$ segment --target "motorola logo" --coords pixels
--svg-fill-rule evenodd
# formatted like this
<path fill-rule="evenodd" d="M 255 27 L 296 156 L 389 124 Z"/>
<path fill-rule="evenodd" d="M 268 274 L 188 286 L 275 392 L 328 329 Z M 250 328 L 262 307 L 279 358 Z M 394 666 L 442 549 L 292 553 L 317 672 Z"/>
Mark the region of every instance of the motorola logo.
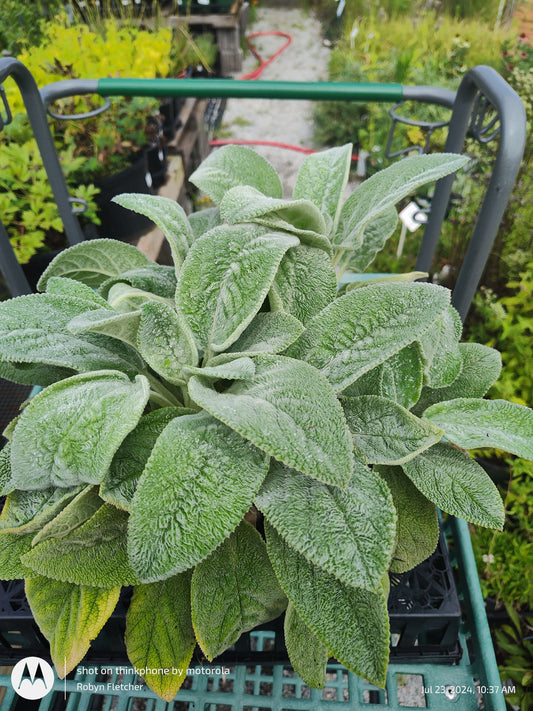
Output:
<path fill-rule="evenodd" d="M 19 661 L 14 667 L 11 674 L 11 683 L 16 693 L 23 698 L 30 700 L 36 700 L 42 698 L 52 691 L 55 676 L 52 668 L 48 662 L 38 657 L 29 656 Z"/>

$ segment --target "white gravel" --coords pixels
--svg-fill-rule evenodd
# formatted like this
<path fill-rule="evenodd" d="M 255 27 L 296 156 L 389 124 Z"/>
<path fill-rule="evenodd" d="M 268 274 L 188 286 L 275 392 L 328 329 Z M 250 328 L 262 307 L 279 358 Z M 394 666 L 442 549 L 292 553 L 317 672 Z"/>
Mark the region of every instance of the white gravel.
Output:
<path fill-rule="evenodd" d="M 302 9 L 260 6 L 257 10 L 257 20 L 248 28 L 247 33 L 269 31 L 282 31 L 290 34 L 293 40 L 286 50 L 266 68 L 259 80 L 314 81 L 327 81 L 327 68 L 330 50 L 323 44 L 320 24 L 313 15 Z M 250 140 L 261 140 L 278 141 L 308 148 L 314 148 L 313 139 L 312 102 L 303 100 L 229 99 L 227 105 L 222 126 L 222 137 Z M 285 191 L 285 197 L 291 197 L 296 175 L 306 155 L 285 149 L 256 146 L 256 150 L 271 162 L 280 174 Z M 252 40 L 260 54 L 267 60 L 285 41 L 284 37 L 264 36 Z M 245 55 L 242 72 L 232 75 L 237 79 L 257 67 L 257 60 L 250 51 Z"/>

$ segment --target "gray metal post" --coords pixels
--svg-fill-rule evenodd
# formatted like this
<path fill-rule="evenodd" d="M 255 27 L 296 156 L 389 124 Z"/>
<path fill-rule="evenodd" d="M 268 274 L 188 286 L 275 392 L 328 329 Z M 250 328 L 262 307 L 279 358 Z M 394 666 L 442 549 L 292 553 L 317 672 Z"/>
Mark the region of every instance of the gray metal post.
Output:
<path fill-rule="evenodd" d="M 520 98 L 495 70 L 487 66 L 479 66 L 467 71 L 458 90 L 444 151 L 458 153 L 462 151 L 475 102 L 480 92 L 485 96 L 498 113 L 500 125 L 498 150 L 491 177 L 452 297 L 452 302 L 464 321 L 468 312 L 489 256 L 521 163 L 526 139 L 526 119 L 525 110 Z M 454 176 L 450 175 L 437 182 L 430 215 L 417 261 L 416 270 L 429 271 L 437 245 L 444 216 L 449 202 Z"/>
<path fill-rule="evenodd" d="M 49 127 L 44 106 L 37 86 L 29 70 L 19 61 L 11 57 L 0 58 L 0 85 L 9 75 L 15 80 L 21 93 L 34 135 L 38 144 L 45 168 L 65 231 L 69 244 L 75 244 L 83 241 L 84 236 L 78 221 L 73 212 L 66 183 Z"/>

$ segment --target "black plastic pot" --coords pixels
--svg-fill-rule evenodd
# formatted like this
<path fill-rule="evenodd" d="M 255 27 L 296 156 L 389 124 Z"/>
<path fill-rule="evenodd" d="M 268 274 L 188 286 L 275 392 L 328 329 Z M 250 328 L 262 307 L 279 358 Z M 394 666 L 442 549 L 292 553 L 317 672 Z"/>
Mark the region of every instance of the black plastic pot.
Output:
<path fill-rule="evenodd" d="M 160 147 L 151 147 L 142 151 L 141 156 L 125 169 L 108 177 L 95 181 L 95 185 L 100 189 L 100 193 L 96 198 L 98 209 L 98 216 L 102 224 L 96 228 L 97 236 L 122 240 L 132 240 L 137 238 L 152 227 L 153 223 L 144 216 L 126 209 L 112 202 L 113 198 L 122 193 L 131 193 L 153 194 L 154 190 L 154 179 L 150 168 L 155 172 L 157 187 L 163 183 L 166 169 L 166 158 L 163 152 L 159 157 Z"/>

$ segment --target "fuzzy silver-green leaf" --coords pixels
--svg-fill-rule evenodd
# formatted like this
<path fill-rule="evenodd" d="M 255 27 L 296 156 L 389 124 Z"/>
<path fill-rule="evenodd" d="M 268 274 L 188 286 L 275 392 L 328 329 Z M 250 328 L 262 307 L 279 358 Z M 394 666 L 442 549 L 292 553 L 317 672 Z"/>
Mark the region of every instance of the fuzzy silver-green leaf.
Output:
<path fill-rule="evenodd" d="M 329 655 L 327 649 L 303 620 L 292 603 L 290 601 L 285 614 L 284 627 L 284 633 L 285 643 L 291 664 L 298 675 L 309 686 L 320 689 L 324 687 L 326 679 L 326 667 Z"/>
<path fill-rule="evenodd" d="M 367 468 L 361 460 L 357 459 L 349 485 L 343 490 L 324 484 L 294 470 L 290 470 L 276 462 L 272 466 L 255 499 L 256 504 L 287 542 L 313 563 L 349 585 L 375 591 L 379 586 L 390 561 L 395 541 L 395 527 L 396 515 L 390 494 L 386 486 L 377 475 Z"/>
<path fill-rule="evenodd" d="M 92 309 L 88 300 L 53 294 L 31 294 L 0 303 L 0 358 L 15 364 L 45 364 L 73 369 L 82 372 L 104 369 L 116 369 L 132 375 L 142 370 L 143 364 L 138 354 L 131 347 L 116 340 L 100 334 L 85 334 L 77 336 L 68 331 L 67 324 L 74 318 Z"/>
<path fill-rule="evenodd" d="M 418 418 L 397 403 L 384 397 L 373 395 L 364 395 L 356 398 L 342 398 L 342 403 L 348 424 L 356 448 L 371 464 L 400 464 L 411 459 L 440 440 L 443 434 L 442 430 Z"/>
<path fill-rule="evenodd" d="M 269 298 L 272 309 L 282 310 L 292 314 L 305 325 L 324 308 L 335 300 L 337 288 L 337 282 L 335 270 L 328 255 L 322 250 L 302 244 L 289 250 L 284 256 L 281 262 L 270 291 Z"/>
<path fill-rule="evenodd" d="M 333 240 L 335 245 L 347 249 L 356 249 L 361 245 L 366 227 L 380 217 L 399 201 L 424 184 L 436 180 L 465 166 L 469 159 L 467 157 L 453 154 L 432 154 L 430 155 L 410 156 L 395 163 L 364 181 L 345 202 L 342 208 L 337 232 Z"/>
<path fill-rule="evenodd" d="M 194 172 L 188 179 L 208 195 L 216 204 L 220 204 L 225 193 L 234 186 L 246 185 L 254 187 L 265 195 L 275 198 L 281 198 L 283 193 L 281 182 L 275 170 L 269 162 L 253 150 L 244 146 L 229 145 L 211 153 Z"/>
<path fill-rule="evenodd" d="M 108 278 L 116 276 L 125 271 L 153 263 L 139 250 L 131 245 L 112 239 L 96 239 L 82 242 L 72 246 L 68 249 L 59 253 L 43 273 L 38 283 L 38 288 L 41 292 L 46 288 L 48 280 L 53 276 L 65 277 L 79 281 L 91 287 L 97 287 Z"/>
<path fill-rule="evenodd" d="M 120 585 L 133 585 L 139 582 L 127 561 L 126 542 L 127 513 L 105 502 L 93 516 L 80 526 L 62 538 L 51 538 L 36 545 L 22 557 L 23 562 L 39 574 L 56 580 L 83 585 L 90 585 L 94 587 L 108 588 Z"/>
<path fill-rule="evenodd" d="M 462 360 L 462 369 L 457 378 L 448 386 L 439 388 L 423 387 L 419 399 L 413 412 L 419 415 L 432 405 L 440 402 L 462 397 L 481 398 L 486 394 L 490 387 L 498 378 L 501 372 L 502 364 L 501 356 L 495 349 L 476 343 L 460 343 L 459 350 Z"/>
<path fill-rule="evenodd" d="M 261 449 L 285 464 L 322 481 L 343 487 L 350 479 L 353 463 L 352 443 L 340 404 L 326 379 L 314 368 L 306 363 L 278 355 L 270 356 L 265 355 L 256 357 L 256 373 L 253 380 L 236 382 L 225 392 L 218 392 L 204 379 L 195 375 L 189 382 L 189 394 L 195 402 Z"/>
<path fill-rule="evenodd" d="M 238 339 L 230 346 L 228 350 L 209 359 L 208 365 L 212 367 L 220 365 L 236 359 L 238 357 L 249 357 L 264 354 L 277 354 L 284 350 L 295 341 L 304 329 L 303 324 L 295 317 L 282 311 L 259 312 Z"/>
<path fill-rule="evenodd" d="M 183 317 L 170 306 L 164 303 L 152 301 L 141 305 L 141 317 L 137 337 L 138 346 L 140 353 L 153 370 L 170 383 L 177 384 L 183 384 L 186 380 L 183 370 L 184 366 L 198 364 L 198 354 L 192 333 Z"/>
<path fill-rule="evenodd" d="M 11 463 L 13 480 L 20 489 L 38 489 L 50 486 L 69 487 L 84 483 L 100 483 L 108 469 L 115 452 L 125 437 L 136 425 L 148 400 L 149 388 L 147 378 L 138 375 L 133 383 L 122 373 L 115 371 L 99 371 L 87 374 L 77 375 L 54 384 L 37 394 L 28 404 L 17 423 L 12 441 Z"/>
<path fill-rule="evenodd" d="M 343 390 L 363 374 L 375 367 L 414 341 L 432 325 L 449 304 L 450 295 L 448 290 L 431 284 L 419 283 L 390 283 L 373 285 L 352 292 L 337 299 L 316 316 L 307 326 L 306 330 L 288 350 L 286 355 L 304 360 L 313 365 L 326 376 L 336 392 Z"/>
<path fill-rule="evenodd" d="M 465 453 L 449 444 L 439 443 L 401 466 L 405 473 L 424 496 L 438 506 L 444 511 L 474 523 L 501 530 L 504 522 L 504 509 L 500 494 L 485 470 Z"/>
<path fill-rule="evenodd" d="M 148 670 L 142 676 L 151 690 L 168 702 L 172 701 L 184 680 L 195 646 L 195 638 L 191 620 L 190 597 L 190 572 L 186 572 L 156 583 L 136 585 L 126 617 L 125 643 L 129 660 L 135 668 Z M 168 669 L 170 673 L 164 673 Z"/>
<path fill-rule="evenodd" d="M 197 640 L 207 658 L 211 660 L 223 652 L 238 640 L 241 634 L 277 617 L 286 609 L 287 599 L 276 578 L 269 559 L 263 539 L 251 524 L 243 520 L 235 530 L 211 555 L 196 566 L 193 574 L 191 588 L 192 618 Z"/>
<path fill-rule="evenodd" d="M 293 193 L 293 199 L 307 199 L 314 203 L 322 213 L 328 215 L 332 222 L 332 232 L 335 232 L 345 189 L 348 179 L 352 155 L 352 144 L 347 144 L 341 147 L 336 147 L 307 156 L 299 170 Z"/>
<path fill-rule="evenodd" d="M 151 454 L 156 441 L 163 430 L 175 417 L 193 413 L 189 409 L 174 407 L 165 407 L 143 415 L 140 419 L 134 430 L 127 435 L 115 454 L 108 470 L 100 487 L 100 496 L 106 501 L 118 507 L 130 511 L 131 503 L 139 479 Z"/>
<path fill-rule="evenodd" d="M 458 343 L 462 330 L 462 325 L 459 315 L 452 306 L 442 313 L 429 330 L 418 339 L 424 364 L 425 383 L 433 387 L 442 387 L 449 386 L 459 376 L 462 366 L 462 358 Z"/>
<path fill-rule="evenodd" d="M 205 413 L 176 418 L 165 428 L 155 444 L 152 454 L 140 479 L 132 502 L 128 536 L 128 553 L 132 565 L 142 581 L 152 582 L 186 570 L 207 557 L 235 528 L 249 507 L 267 471 L 269 459 L 263 453 L 219 421 Z"/>
<path fill-rule="evenodd" d="M 74 669 L 82 660 L 89 649 L 91 642 L 95 639 L 115 608 L 120 594 L 120 586 L 106 589 L 83 585 L 77 585 L 49 579 L 43 576 L 33 576 L 25 582 L 25 592 L 34 618 L 43 634 L 50 643 L 50 655 L 60 678 Z"/>
<path fill-rule="evenodd" d="M 447 439 L 462 448 L 467 449 L 491 447 L 506 451 L 528 460 L 533 460 L 533 409 L 503 400 L 487 400 L 475 398 L 458 398 L 450 401 L 435 404 L 423 412 L 423 418 L 438 427 L 442 428 Z"/>
<path fill-rule="evenodd" d="M 100 333 L 110 337 L 115 338 L 135 347 L 137 342 L 137 333 L 139 326 L 141 316 L 141 312 L 137 311 L 125 313 L 118 313 L 112 310 L 100 309 L 85 312 L 77 316 L 67 324 L 67 329 L 75 335 L 82 333 L 89 332 Z"/>
<path fill-rule="evenodd" d="M 298 244 L 297 238 L 284 234 L 266 234 L 262 228 L 240 225 L 216 228 L 196 241 L 191 248 L 181 270 L 176 295 L 178 309 L 184 316 L 194 335 L 198 348 L 204 351 L 207 347 L 216 352 L 224 351 L 240 336 L 259 310 L 269 290 L 283 255 L 289 248 Z"/>
<path fill-rule="evenodd" d="M 123 193 L 114 197 L 112 201 L 126 208 L 149 218 L 160 228 L 169 243 L 175 267 L 178 272 L 193 239 L 192 231 L 185 212 L 178 202 L 162 196 L 127 193 Z"/>
<path fill-rule="evenodd" d="M 405 474 L 400 467 L 384 466 L 377 466 L 377 471 L 390 490 L 397 513 L 396 545 L 389 568 L 390 572 L 401 573 L 410 570 L 428 558 L 436 549 L 439 536 L 439 527 L 436 506 L 421 493 Z"/>
<path fill-rule="evenodd" d="M 289 546 L 267 521 L 265 527 L 268 553 L 277 576 L 288 597 L 304 621 L 333 656 L 350 670 L 377 686 L 383 687 L 385 683 L 389 649 L 389 625 L 385 595 L 382 589 L 375 593 L 344 584 L 328 573 L 315 566 Z"/>

